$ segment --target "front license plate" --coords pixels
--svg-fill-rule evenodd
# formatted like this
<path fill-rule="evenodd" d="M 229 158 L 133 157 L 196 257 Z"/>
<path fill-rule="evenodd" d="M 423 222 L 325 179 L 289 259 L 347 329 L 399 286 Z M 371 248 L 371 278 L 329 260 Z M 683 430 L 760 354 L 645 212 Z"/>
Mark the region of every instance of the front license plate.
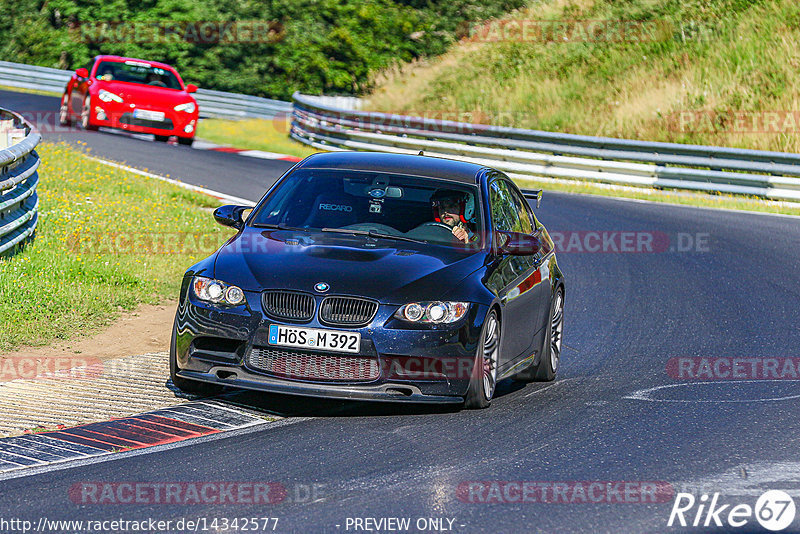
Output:
<path fill-rule="evenodd" d="M 270 325 L 268 344 L 276 346 L 354 353 L 358 353 L 360 349 L 360 333 L 298 327 L 282 325 Z"/>
<path fill-rule="evenodd" d="M 165 113 L 141 109 L 135 109 L 133 113 L 133 117 L 145 120 L 159 121 L 163 121 L 165 117 Z"/>

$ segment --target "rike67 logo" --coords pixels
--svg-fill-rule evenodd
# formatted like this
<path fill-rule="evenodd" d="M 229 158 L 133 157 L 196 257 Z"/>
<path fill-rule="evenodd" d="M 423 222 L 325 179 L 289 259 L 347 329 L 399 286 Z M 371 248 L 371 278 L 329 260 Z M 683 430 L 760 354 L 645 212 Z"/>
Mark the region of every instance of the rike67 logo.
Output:
<path fill-rule="evenodd" d="M 746 525 L 754 518 L 765 529 L 772 531 L 781 531 L 789 527 L 795 519 L 796 510 L 794 501 L 788 493 L 780 490 L 770 490 L 761 495 L 756 502 L 755 507 L 742 503 L 734 505 L 728 504 L 718 505 L 719 493 L 714 493 L 710 500 L 708 494 L 703 494 L 697 500 L 692 493 L 678 493 L 670 514 L 667 526 L 717 527 L 740 528 Z"/>

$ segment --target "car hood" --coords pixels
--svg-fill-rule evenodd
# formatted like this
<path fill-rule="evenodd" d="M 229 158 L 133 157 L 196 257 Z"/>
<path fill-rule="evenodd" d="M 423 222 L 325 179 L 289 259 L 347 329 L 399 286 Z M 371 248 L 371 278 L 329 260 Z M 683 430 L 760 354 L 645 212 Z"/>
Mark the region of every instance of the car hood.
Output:
<path fill-rule="evenodd" d="M 265 231 L 249 228 L 226 243 L 217 253 L 214 270 L 214 277 L 227 283 L 237 285 L 246 291 L 260 291 L 264 289 L 290 289 L 313 292 L 315 284 L 323 282 L 330 286 L 329 294 L 359 295 L 375 299 L 386 304 L 400 304 L 414 300 L 433 300 L 442 298 L 461 281 L 482 266 L 485 258 L 483 252 L 470 252 L 449 247 L 433 246 L 393 240 L 377 240 L 339 234 L 302 233 L 280 230 Z"/>
<path fill-rule="evenodd" d="M 151 86 L 132 83 L 107 81 L 98 80 L 97 85 L 97 90 L 104 89 L 118 95 L 128 103 L 139 103 L 144 104 L 174 107 L 176 105 L 188 102 L 193 100 L 189 93 L 155 86 Z"/>

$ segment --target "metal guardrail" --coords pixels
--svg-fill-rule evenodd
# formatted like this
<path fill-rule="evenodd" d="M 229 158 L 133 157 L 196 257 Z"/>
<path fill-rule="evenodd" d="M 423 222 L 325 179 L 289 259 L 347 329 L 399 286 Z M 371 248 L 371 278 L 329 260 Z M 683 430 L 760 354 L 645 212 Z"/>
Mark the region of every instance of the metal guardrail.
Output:
<path fill-rule="evenodd" d="M 40 161 L 35 149 L 42 137 L 20 115 L 0 108 L 0 119 L 13 119 L 16 127 L 26 129 L 26 135 L 21 141 L 8 148 L 0 150 L 0 256 L 13 254 L 25 242 L 33 237 L 38 220 L 38 198 L 36 190 L 39 178 L 37 171 Z"/>
<path fill-rule="evenodd" d="M 595 137 L 456 122 L 337 108 L 322 102 L 316 97 L 295 93 L 291 138 L 323 150 L 365 150 L 414 154 L 422 150 L 427 154 L 463 160 L 494 167 L 514 178 L 537 178 L 567 179 L 643 187 L 685 189 L 747 195 L 777 200 L 800 201 L 800 154 Z"/>
<path fill-rule="evenodd" d="M 288 102 L 200 88 L 195 95 L 200 111 L 201 117 L 240 118 L 269 118 L 283 114 L 287 116 L 292 112 L 292 105 Z M 0 85 L 57 93 L 62 94 L 73 72 L 71 71 L 0 61 Z"/>

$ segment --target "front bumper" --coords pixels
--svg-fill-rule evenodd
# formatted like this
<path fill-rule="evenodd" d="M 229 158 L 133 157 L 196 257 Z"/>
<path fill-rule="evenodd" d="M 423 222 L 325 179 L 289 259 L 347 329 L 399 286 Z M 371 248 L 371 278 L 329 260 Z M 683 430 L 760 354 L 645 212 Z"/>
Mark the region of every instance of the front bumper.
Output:
<path fill-rule="evenodd" d="M 91 105 L 92 122 L 101 127 L 108 127 L 136 133 L 140 133 L 175 136 L 187 138 L 191 138 L 195 136 L 198 118 L 198 112 L 191 113 L 177 112 L 172 109 L 148 105 L 132 107 L 129 103 L 103 102 L 93 97 Z M 147 120 L 135 118 L 132 113 L 137 109 L 164 113 L 164 121 Z"/>
<path fill-rule="evenodd" d="M 348 400 L 424 403 L 463 403 L 463 397 L 456 395 L 439 395 L 425 394 L 414 384 L 385 382 L 381 384 L 369 385 L 365 384 L 352 386 L 331 384 L 291 382 L 255 374 L 243 367 L 218 365 L 213 367 L 207 372 L 184 370 L 178 372 L 179 376 L 188 379 L 245 389 L 275 393 Z"/>
<path fill-rule="evenodd" d="M 461 403 L 467 391 L 473 369 L 483 321 L 488 308 L 473 303 L 466 317 L 453 325 L 415 328 L 392 317 L 398 306 L 380 305 L 378 313 L 369 325 L 359 328 L 332 327 L 321 324 L 315 319 L 303 324 L 294 324 L 270 319 L 262 311 L 260 293 L 246 292 L 247 305 L 226 309 L 206 305 L 188 294 L 188 284 L 184 284 L 176 321 L 175 356 L 179 376 L 188 379 L 252 390 L 336 399 L 428 403 Z M 353 380 L 351 375 L 309 377 L 302 374 L 282 375 L 254 366 L 253 350 L 271 349 L 307 359 L 329 362 L 341 357 L 351 360 L 360 358 L 371 363 L 376 373 Z M 358 354 L 344 354 L 277 347 L 267 344 L 270 324 L 289 324 L 296 326 L 360 332 L 361 346 Z"/>

